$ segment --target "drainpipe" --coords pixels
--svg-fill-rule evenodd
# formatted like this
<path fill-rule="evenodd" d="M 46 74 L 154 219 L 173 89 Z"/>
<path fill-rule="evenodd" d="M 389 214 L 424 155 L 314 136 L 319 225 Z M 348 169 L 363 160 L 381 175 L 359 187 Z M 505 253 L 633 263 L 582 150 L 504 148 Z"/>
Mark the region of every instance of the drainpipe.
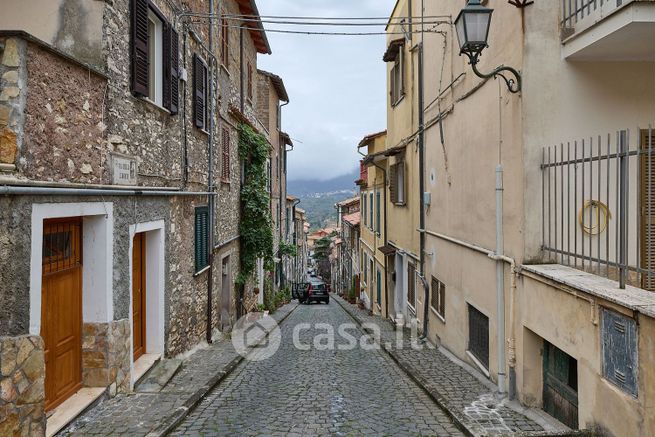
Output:
<path fill-rule="evenodd" d="M 206 338 L 208 344 L 212 344 L 212 324 L 213 314 L 212 310 L 213 286 L 214 235 L 214 222 L 215 218 L 214 209 L 214 196 L 209 195 L 207 199 L 208 203 L 209 217 L 208 248 L 209 248 L 208 259 L 209 266 L 207 284 L 207 315 Z M 212 57 L 210 71 L 210 80 L 208 92 L 208 99 L 210 107 L 208 142 L 208 192 L 212 194 L 214 190 L 213 177 L 213 145 L 215 106 L 213 103 L 215 74 L 217 70 L 215 58 Z M 209 52 L 213 54 L 214 12 L 214 0 L 209 0 Z"/>
<path fill-rule="evenodd" d="M 497 348 L 498 364 L 498 389 L 500 393 L 505 393 L 505 368 L 506 364 L 505 351 L 505 308 L 504 285 L 504 263 L 499 259 L 496 263 L 497 318 Z M 503 168 L 502 164 L 498 164 L 496 168 L 496 255 L 504 255 L 503 217 Z"/>
<path fill-rule="evenodd" d="M 424 138 L 425 134 L 424 129 L 424 82 L 423 59 L 423 42 L 419 43 L 418 60 L 418 101 L 419 109 L 418 113 L 419 121 L 418 147 L 419 151 L 419 186 L 420 212 L 419 225 L 420 229 L 425 229 L 425 200 L 424 196 L 425 188 L 425 171 Z M 419 277 L 424 288 L 423 333 L 420 339 L 426 339 L 428 336 L 428 325 L 429 285 L 425 277 L 425 233 L 421 232 L 419 235 L 420 239 L 420 272 Z"/>

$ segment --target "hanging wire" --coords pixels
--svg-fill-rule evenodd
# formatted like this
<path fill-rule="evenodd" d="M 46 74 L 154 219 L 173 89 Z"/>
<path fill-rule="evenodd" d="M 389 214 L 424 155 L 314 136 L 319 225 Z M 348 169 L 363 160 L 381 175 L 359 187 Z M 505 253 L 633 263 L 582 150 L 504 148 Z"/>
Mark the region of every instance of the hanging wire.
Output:
<path fill-rule="evenodd" d="M 267 33 L 299 34 L 306 35 L 342 36 L 364 36 L 387 35 L 397 35 L 420 34 L 422 31 L 418 30 L 414 31 L 398 32 L 333 32 L 307 31 L 292 30 L 278 29 L 265 29 L 246 26 L 228 25 L 224 27 L 235 29 L 244 29 L 249 31 Z M 433 29 L 424 30 L 425 33 L 438 33 L 440 32 Z M 201 24 L 203 22 L 191 20 L 192 23 Z"/>
<path fill-rule="evenodd" d="M 392 23 L 398 20 L 397 24 L 404 23 L 410 23 L 414 24 L 419 23 L 422 21 L 434 19 L 451 19 L 451 15 L 435 15 L 420 17 L 362 17 L 332 17 L 310 16 L 288 16 L 262 15 L 226 14 L 213 14 L 198 12 L 191 12 L 184 15 L 210 16 L 211 15 L 220 16 L 225 18 L 246 19 L 253 19 L 259 21 L 259 19 L 282 20 L 310 20 L 333 21 L 364 21 L 368 20 L 377 21 L 382 21 L 385 23 Z"/>

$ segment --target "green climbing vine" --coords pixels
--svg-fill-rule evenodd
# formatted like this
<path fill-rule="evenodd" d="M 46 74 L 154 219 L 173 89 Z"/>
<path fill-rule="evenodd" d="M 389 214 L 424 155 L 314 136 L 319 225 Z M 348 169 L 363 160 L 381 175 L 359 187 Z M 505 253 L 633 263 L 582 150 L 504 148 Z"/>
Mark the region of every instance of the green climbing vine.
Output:
<path fill-rule="evenodd" d="M 239 129 L 239 156 L 243 163 L 244 181 L 241 191 L 241 203 L 242 213 L 240 229 L 242 249 L 241 254 L 241 271 L 236 282 L 243 285 L 251 278 L 256 268 L 258 258 L 264 259 L 265 270 L 271 271 L 273 267 L 273 236 L 269 194 L 267 190 L 267 160 L 269 153 L 269 146 L 265 137 L 259 134 L 246 124 L 240 124 Z"/>
<path fill-rule="evenodd" d="M 279 248 L 279 252 L 280 258 L 284 257 L 285 256 L 293 258 L 297 256 L 297 248 L 295 245 L 291 243 L 281 242 Z"/>

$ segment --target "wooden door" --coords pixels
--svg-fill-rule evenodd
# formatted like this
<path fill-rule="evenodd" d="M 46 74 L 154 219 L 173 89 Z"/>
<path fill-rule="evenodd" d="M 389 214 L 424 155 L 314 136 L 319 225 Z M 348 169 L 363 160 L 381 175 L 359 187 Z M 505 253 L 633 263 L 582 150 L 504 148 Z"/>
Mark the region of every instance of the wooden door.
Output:
<path fill-rule="evenodd" d="M 82 315 L 82 218 L 59 220 L 44 220 L 42 254 L 42 295 L 41 334 L 44 341 L 46 374 L 45 379 L 45 409 L 49 410 L 56 407 L 82 387 L 81 347 Z"/>
<path fill-rule="evenodd" d="M 543 367 L 543 407 L 546 412 L 564 424 L 573 429 L 578 429 L 578 402 L 577 361 L 573 358 L 558 348 L 548 342 L 544 342 Z"/>
<path fill-rule="evenodd" d="M 145 258 L 146 254 L 145 233 L 139 233 L 134 236 L 133 249 L 132 272 L 133 336 L 133 357 L 135 361 L 145 353 L 146 347 L 146 291 Z"/>
<path fill-rule="evenodd" d="M 655 272 L 655 131 L 642 130 L 640 140 L 641 159 L 640 160 L 640 215 L 640 267 L 645 270 Z M 655 275 L 641 274 L 641 287 L 646 290 L 655 291 Z"/>

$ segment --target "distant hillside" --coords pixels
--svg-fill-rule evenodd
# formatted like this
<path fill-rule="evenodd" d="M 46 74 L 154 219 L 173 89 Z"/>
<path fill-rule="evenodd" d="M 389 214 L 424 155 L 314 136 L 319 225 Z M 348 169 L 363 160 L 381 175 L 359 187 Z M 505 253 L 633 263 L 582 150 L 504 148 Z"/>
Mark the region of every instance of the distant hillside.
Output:
<path fill-rule="evenodd" d="M 353 182 L 359 178 L 359 171 L 356 170 L 349 174 L 324 181 L 314 180 L 292 180 L 288 181 L 288 192 L 298 197 L 319 193 L 333 193 L 341 191 L 352 191 L 357 188 Z"/>
<path fill-rule="evenodd" d="M 350 174 L 325 181 L 307 180 L 288 181 L 288 193 L 301 199 L 300 207 L 306 211 L 308 220 L 313 230 L 336 225 L 338 217 L 334 205 L 341 201 L 352 197 L 356 195 L 358 191 L 354 181 L 359 178 L 359 172 L 357 171 Z"/>

